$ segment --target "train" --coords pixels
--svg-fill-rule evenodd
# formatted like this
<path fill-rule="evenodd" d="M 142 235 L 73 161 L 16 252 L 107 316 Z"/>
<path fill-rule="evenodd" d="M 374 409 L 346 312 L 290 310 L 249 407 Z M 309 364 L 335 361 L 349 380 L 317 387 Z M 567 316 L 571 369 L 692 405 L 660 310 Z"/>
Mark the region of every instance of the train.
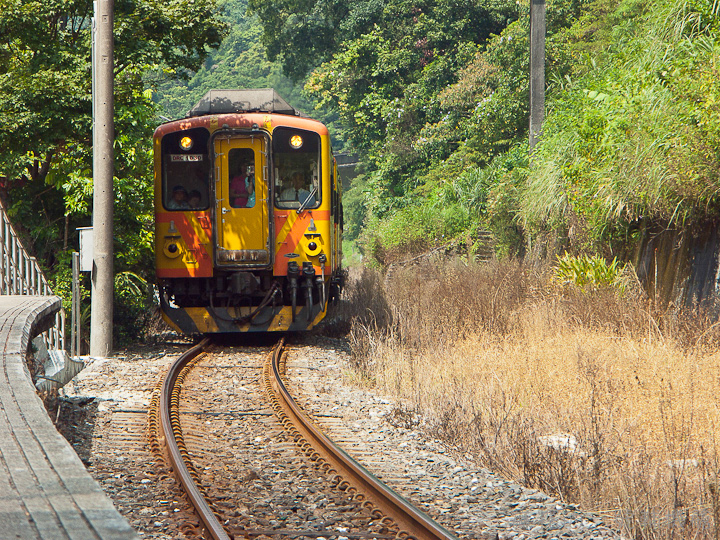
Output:
<path fill-rule="evenodd" d="M 153 135 L 156 274 L 162 318 L 174 329 L 186 335 L 227 333 L 305 331 L 318 325 L 340 294 L 343 285 L 342 252 L 342 188 L 328 130 L 324 124 L 300 114 L 272 88 L 254 89 L 209 90 L 184 118 L 159 125 Z"/>

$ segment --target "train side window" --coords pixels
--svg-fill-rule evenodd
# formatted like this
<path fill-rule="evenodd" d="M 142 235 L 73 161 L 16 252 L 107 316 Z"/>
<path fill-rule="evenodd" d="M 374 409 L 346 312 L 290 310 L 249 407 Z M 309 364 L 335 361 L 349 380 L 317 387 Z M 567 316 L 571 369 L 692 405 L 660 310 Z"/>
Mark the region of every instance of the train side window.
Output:
<path fill-rule="evenodd" d="M 333 220 L 336 225 L 339 221 L 339 210 L 338 212 L 339 195 L 336 174 L 337 163 L 335 157 L 331 154 L 330 166 L 331 180 L 332 195 L 331 206 L 331 213 L 333 216 Z"/>
<path fill-rule="evenodd" d="M 230 150 L 228 157 L 230 205 L 235 208 L 250 208 L 255 206 L 255 158 L 254 151 L 249 148 L 235 148 Z"/>

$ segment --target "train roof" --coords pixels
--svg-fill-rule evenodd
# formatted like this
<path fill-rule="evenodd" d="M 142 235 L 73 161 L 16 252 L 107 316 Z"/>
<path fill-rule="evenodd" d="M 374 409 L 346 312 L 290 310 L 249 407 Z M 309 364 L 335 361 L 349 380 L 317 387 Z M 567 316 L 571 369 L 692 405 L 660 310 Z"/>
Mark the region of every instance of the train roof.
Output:
<path fill-rule="evenodd" d="M 188 113 L 188 117 L 216 114 L 222 114 L 248 112 L 264 112 L 297 116 L 301 114 L 289 104 L 272 88 L 265 88 L 261 89 L 218 89 L 208 91 L 203 97 Z"/>

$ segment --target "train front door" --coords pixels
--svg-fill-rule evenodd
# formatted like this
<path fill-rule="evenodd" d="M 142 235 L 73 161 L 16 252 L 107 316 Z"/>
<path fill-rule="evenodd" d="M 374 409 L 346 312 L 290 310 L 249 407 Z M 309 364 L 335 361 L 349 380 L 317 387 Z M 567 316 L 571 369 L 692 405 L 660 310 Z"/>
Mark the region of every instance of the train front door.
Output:
<path fill-rule="evenodd" d="M 262 267 L 270 264 L 269 210 L 268 206 L 269 196 L 268 185 L 266 141 L 264 137 L 257 135 L 220 137 L 215 140 L 216 245 L 216 263 L 220 265 L 252 267 Z"/>

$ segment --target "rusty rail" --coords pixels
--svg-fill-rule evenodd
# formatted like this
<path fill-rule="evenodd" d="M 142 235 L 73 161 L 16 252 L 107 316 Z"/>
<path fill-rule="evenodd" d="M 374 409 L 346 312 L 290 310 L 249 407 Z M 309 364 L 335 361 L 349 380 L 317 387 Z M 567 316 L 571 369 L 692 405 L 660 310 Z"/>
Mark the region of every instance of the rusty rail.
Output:
<path fill-rule="evenodd" d="M 420 540 L 457 540 L 455 536 L 412 505 L 384 484 L 333 442 L 308 418 L 294 400 L 283 383 L 280 365 L 284 343 L 282 339 L 274 350 L 271 359 L 266 363 L 264 375 L 266 389 L 271 396 L 273 407 L 287 430 L 292 433 L 296 442 L 311 459 L 318 462 L 327 474 L 333 474 L 339 489 L 352 494 L 354 499 L 360 501 L 377 518 L 388 524 L 395 524 L 397 537 Z"/>
<path fill-rule="evenodd" d="M 197 486 L 197 472 L 188 468 L 189 458 L 182 442 L 179 414 L 179 387 L 193 363 L 199 357 L 210 342 L 209 338 L 205 338 L 178 358 L 170 368 L 165 378 L 160 398 L 160 426 L 164 436 L 167 454 L 170 464 L 179 479 L 186 494 L 213 540 L 230 540 L 224 529 L 202 493 Z"/>

